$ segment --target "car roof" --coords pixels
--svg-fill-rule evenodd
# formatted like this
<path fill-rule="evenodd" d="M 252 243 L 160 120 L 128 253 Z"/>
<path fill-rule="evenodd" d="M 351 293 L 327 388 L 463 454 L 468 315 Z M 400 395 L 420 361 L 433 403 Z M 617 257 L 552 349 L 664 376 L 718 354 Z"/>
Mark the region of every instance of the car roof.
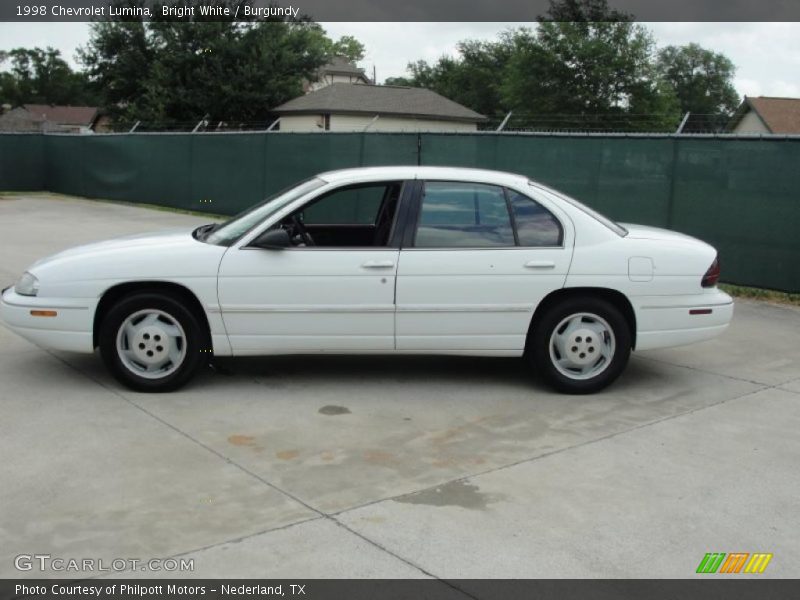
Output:
<path fill-rule="evenodd" d="M 372 181 L 384 179 L 432 179 L 481 182 L 502 185 L 523 185 L 530 179 L 523 175 L 505 172 L 481 169 L 454 167 L 410 166 L 391 166 L 355 168 L 332 171 L 319 174 L 320 178 L 331 183 L 355 181 Z"/>

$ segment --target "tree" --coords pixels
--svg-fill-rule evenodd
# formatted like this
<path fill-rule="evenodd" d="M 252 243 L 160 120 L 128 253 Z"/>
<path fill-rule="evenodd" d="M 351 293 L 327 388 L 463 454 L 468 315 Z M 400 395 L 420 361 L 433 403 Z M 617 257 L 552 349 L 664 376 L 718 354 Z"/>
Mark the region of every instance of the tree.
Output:
<path fill-rule="evenodd" d="M 363 57 L 363 45 L 348 35 L 334 43 L 320 26 L 307 20 L 291 21 L 275 18 L 245 22 L 204 18 L 195 10 L 195 17 L 189 20 L 163 16 L 159 11 L 150 23 L 137 18 L 92 24 L 90 42 L 80 51 L 80 59 L 86 67 L 92 81 L 103 94 L 108 112 L 118 121 L 158 123 L 162 127 L 186 127 L 207 116 L 210 122 L 242 123 L 266 121 L 273 107 L 301 94 L 304 80 L 313 78 L 318 68 L 336 53 L 343 53 L 350 58 Z M 219 0 L 216 5 L 226 4 L 234 8 L 241 0 Z M 122 5 L 141 4 L 144 0 L 117 0 Z M 203 0 L 189 0 L 180 4 L 199 6 Z"/>
<path fill-rule="evenodd" d="M 614 21 L 633 21 L 633 15 L 612 9 L 608 5 L 607 0 L 550 0 L 550 5 L 546 14 L 539 17 L 538 21 L 569 22 L 591 22 Z"/>
<path fill-rule="evenodd" d="M 468 40 L 458 44 L 459 58 L 443 57 L 433 64 L 422 61 L 408 64 L 409 77 L 391 79 L 386 82 L 427 87 L 499 121 L 508 110 L 515 112 L 510 126 L 555 129 L 612 129 L 657 130 L 673 129 L 680 120 L 679 106 L 673 89 L 655 67 L 655 47 L 651 34 L 641 25 L 634 23 L 631 15 L 610 9 L 606 0 L 551 0 L 549 11 L 539 18 L 537 29 L 522 28 L 504 32 L 498 40 L 491 42 Z"/>
<path fill-rule="evenodd" d="M 95 99 L 88 89 L 88 82 L 83 74 L 74 72 L 61 57 L 59 51 L 48 46 L 46 49 L 36 48 L 17 48 L 0 54 L 0 64 L 7 60 L 11 62 L 9 71 L 0 73 L 0 104 L 9 104 L 13 106 L 30 103 L 41 104 L 58 104 L 79 105 L 92 103 Z"/>
<path fill-rule="evenodd" d="M 682 112 L 693 113 L 689 122 L 689 130 L 715 130 L 728 121 L 739 104 L 739 97 L 732 83 L 735 67 L 731 60 L 722 54 L 705 49 L 697 44 L 693 43 L 683 46 L 668 46 L 658 53 L 657 68 L 662 78 L 670 83 L 674 89 Z"/>
<path fill-rule="evenodd" d="M 500 93 L 500 86 L 504 70 L 509 58 L 510 49 L 502 40 L 498 42 L 489 42 L 477 40 L 464 40 L 457 45 L 459 58 L 444 56 L 432 65 L 423 60 L 407 64 L 410 77 L 388 78 L 385 83 L 392 85 L 403 85 L 428 88 L 487 116 L 495 116 L 503 110 Z"/>
<path fill-rule="evenodd" d="M 346 58 L 352 62 L 356 63 L 363 60 L 365 55 L 365 47 L 362 43 L 352 36 L 341 36 L 337 41 L 331 43 L 329 53 L 330 57 L 337 56 L 341 56 Z"/>
<path fill-rule="evenodd" d="M 113 120 L 124 115 L 129 106 L 142 92 L 154 59 L 154 50 L 150 45 L 145 24 L 140 21 L 100 21 L 91 24 L 91 40 L 88 45 L 78 50 L 78 58 L 83 65 L 93 88 L 100 94 L 107 113 Z"/>
<path fill-rule="evenodd" d="M 654 44 L 652 37 L 645 28 L 630 21 L 581 21 L 559 22 L 542 20 L 535 32 L 524 28 L 510 34 L 513 51 L 506 70 L 502 91 L 504 103 L 512 110 L 528 114 L 535 120 L 537 116 L 557 128 L 658 130 L 674 126 L 679 119 L 677 102 L 673 90 L 660 79 L 653 65 Z"/>

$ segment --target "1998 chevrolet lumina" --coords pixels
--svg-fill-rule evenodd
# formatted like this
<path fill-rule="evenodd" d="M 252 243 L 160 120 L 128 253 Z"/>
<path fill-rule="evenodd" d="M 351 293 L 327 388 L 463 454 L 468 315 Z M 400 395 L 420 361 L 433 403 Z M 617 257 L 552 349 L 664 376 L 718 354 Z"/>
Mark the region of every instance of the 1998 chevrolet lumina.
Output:
<path fill-rule="evenodd" d="M 228 221 L 195 229 L 134 236 L 78 247 L 37 262 L 2 296 L 1 317 L 13 331 L 45 348 L 90 353 L 97 348 L 110 371 L 122 383 L 138 391 L 170 391 L 182 386 L 210 357 L 307 353 L 386 353 L 524 356 L 554 388 L 567 393 L 593 393 L 615 380 L 624 369 L 632 349 L 653 349 L 697 342 L 721 334 L 733 316 L 733 300 L 716 288 L 720 265 L 713 247 L 686 235 L 649 227 L 617 224 L 563 194 L 518 175 L 483 170 L 423 167 L 378 167 L 326 172 L 281 192 Z"/>

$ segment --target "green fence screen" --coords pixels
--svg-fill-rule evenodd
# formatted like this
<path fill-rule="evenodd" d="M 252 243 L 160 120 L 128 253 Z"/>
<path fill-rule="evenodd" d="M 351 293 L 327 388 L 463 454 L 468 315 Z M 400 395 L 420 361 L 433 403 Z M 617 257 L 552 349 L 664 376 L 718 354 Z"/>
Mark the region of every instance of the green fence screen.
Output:
<path fill-rule="evenodd" d="M 295 134 L 277 132 L 257 134 L 146 134 L 77 136 L 0 134 L 0 190 L 17 191 L 45 190 L 88 197 L 138 202 L 231 215 L 298 181 L 323 171 L 354 166 L 419 164 L 478 167 L 522 173 L 572 195 L 617 220 L 672 228 L 706 240 L 720 250 L 725 281 L 795 292 L 800 291 L 800 138 L 568 136 L 497 134 L 331 133 Z"/>

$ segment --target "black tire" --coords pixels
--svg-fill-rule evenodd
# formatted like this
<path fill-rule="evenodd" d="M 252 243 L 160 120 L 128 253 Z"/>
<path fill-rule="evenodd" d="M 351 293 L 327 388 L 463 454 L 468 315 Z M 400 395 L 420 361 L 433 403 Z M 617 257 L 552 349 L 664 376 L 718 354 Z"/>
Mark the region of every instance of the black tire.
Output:
<path fill-rule="evenodd" d="M 613 382 L 622 373 L 629 359 L 632 343 L 632 336 L 629 324 L 618 308 L 604 299 L 587 296 L 570 298 L 553 305 L 538 319 L 530 333 L 528 357 L 547 383 L 560 392 L 571 394 L 590 394 L 601 390 Z M 561 371 L 570 369 L 563 367 L 559 368 L 555 363 L 559 357 L 557 347 L 551 353 L 551 339 L 557 327 L 563 334 L 568 331 L 569 325 L 563 326 L 565 319 L 583 313 L 598 317 L 608 325 L 612 335 L 605 336 L 602 343 L 611 347 L 610 340 L 613 340 L 613 352 L 608 352 L 611 356 L 610 360 L 595 354 L 598 350 L 580 337 L 571 338 L 571 347 L 565 350 L 587 361 L 589 372 L 585 375 L 578 374 L 577 367 L 574 374 L 568 375 Z M 601 322 L 588 316 L 580 320 L 596 326 Z M 591 361 L 595 355 L 599 357 L 599 366 L 593 367 Z M 591 375 L 591 368 L 599 369 L 596 375 Z"/>
<path fill-rule="evenodd" d="M 203 364 L 208 362 L 210 345 L 208 333 L 193 312 L 177 299 L 169 295 L 156 292 L 140 292 L 124 297 L 113 306 L 102 319 L 98 338 L 101 355 L 106 366 L 113 376 L 124 385 L 134 390 L 142 392 L 169 392 L 179 388 L 189 381 Z M 173 340 L 169 342 L 182 353 L 182 359 L 168 362 L 163 376 L 157 373 L 145 377 L 131 370 L 138 365 L 130 361 L 131 367 L 127 366 L 119 352 L 117 343 L 121 328 L 128 318 L 143 311 L 150 311 L 162 313 L 156 326 L 169 325 L 170 319 L 181 327 L 184 333 L 177 341 Z M 152 352 L 165 352 L 164 346 L 152 347 Z M 125 343 L 129 342 L 126 334 Z"/>

